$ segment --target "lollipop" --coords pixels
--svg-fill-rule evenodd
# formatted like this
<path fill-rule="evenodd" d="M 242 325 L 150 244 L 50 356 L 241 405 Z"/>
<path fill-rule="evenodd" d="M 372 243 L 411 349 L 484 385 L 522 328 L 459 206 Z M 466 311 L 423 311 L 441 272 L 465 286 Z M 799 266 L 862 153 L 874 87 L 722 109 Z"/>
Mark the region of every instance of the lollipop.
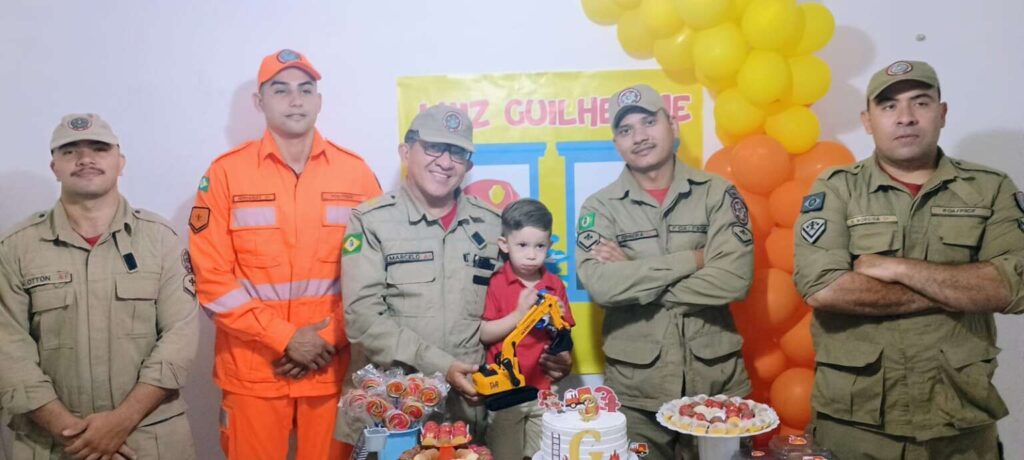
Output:
<path fill-rule="evenodd" d="M 424 405 L 431 407 L 437 406 L 441 401 L 441 393 L 439 387 L 432 385 L 426 385 L 419 391 L 419 396 Z"/>
<path fill-rule="evenodd" d="M 406 382 L 400 378 L 396 377 L 397 378 L 392 378 L 387 381 L 386 388 L 387 395 L 393 398 L 398 398 L 402 396 L 405 392 L 407 388 Z"/>
<path fill-rule="evenodd" d="M 424 418 L 426 414 L 426 409 L 422 403 L 418 401 L 410 399 L 406 399 L 401 402 L 400 409 L 403 413 L 407 414 L 413 421 L 418 421 Z"/>
<path fill-rule="evenodd" d="M 412 424 L 412 421 L 408 415 L 396 409 L 392 409 L 385 414 L 385 424 L 389 431 L 401 431 L 409 429 Z"/>
<path fill-rule="evenodd" d="M 393 409 L 393 406 L 384 399 L 378 396 L 373 396 L 368 399 L 366 403 L 366 413 L 370 415 L 375 421 L 381 421 L 389 410 Z"/>
<path fill-rule="evenodd" d="M 407 377 L 406 382 L 406 387 L 405 391 L 402 396 L 405 397 L 417 397 L 420 391 L 424 385 L 424 380 L 422 376 L 418 374 L 414 374 Z"/>

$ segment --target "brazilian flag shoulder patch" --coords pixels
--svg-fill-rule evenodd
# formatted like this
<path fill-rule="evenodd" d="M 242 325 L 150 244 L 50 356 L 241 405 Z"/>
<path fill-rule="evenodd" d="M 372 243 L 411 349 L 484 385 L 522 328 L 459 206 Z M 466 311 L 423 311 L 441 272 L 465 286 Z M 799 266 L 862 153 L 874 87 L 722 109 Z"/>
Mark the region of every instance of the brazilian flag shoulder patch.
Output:
<path fill-rule="evenodd" d="M 342 256 L 352 255 L 360 252 L 363 246 L 363 234 L 360 233 L 348 235 L 345 239 L 342 246 Z"/>
<path fill-rule="evenodd" d="M 210 181 L 208 177 L 207 176 L 203 176 L 200 181 L 198 188 L 198 191 L 203 192 L 207 192 L 209 191 Z"/>
<path fill-rule="evenodd" d="M 581 216 L 578 220 L 578 231 L 584 231 L 590 229 L 592 229 L 595 223 L 595 212 L 591 211 Z"/>

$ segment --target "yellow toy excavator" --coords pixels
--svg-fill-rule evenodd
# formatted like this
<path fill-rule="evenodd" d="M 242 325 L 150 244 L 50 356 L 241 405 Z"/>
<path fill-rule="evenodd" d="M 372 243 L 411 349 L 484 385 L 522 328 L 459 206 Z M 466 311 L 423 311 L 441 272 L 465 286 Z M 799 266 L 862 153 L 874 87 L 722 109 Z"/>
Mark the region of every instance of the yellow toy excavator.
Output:
<path fill-rule="evenodd" d="M 572 350 L 573 345 L 570 333 L 571 326 L 563 319 L 558 297 L 542 292 L 538 294 L 538 299 L 512 332 L 503 341 L 501 352 L 497 355 L 493 364 L 483 364 L 472 376 L 477 392 L 485 398 L 485 405 L 488 410 L 494 411 L 514 406 L 537 398 L 538 389 L 527 385 L 521 372 L 516 351 L 518 344 L 535 328 L 545 328 L 553 337 L 545 353 L 554 354 Z"/>

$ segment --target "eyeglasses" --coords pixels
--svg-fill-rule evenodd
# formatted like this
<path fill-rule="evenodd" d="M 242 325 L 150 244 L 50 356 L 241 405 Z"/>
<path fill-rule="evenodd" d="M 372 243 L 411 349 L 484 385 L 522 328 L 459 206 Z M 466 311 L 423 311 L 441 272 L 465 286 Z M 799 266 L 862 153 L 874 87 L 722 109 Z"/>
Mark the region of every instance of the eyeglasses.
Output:
<path fill-rule="evenodd" d="M 434 158 L 439 158 L 447 151 L 452 161 L 461 164 L 465 164 L 469 162 L 472 156 L 472 152 L 466 149 L 452 144 L 418 141 L 427 155 Z"/>

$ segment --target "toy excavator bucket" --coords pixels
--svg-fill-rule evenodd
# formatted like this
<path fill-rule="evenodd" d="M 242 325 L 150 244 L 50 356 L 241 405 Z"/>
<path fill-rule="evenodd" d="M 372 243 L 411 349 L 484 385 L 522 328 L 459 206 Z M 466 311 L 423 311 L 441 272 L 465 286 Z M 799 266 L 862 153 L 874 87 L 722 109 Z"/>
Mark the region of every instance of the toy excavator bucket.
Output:
<path fill-rule="evenodd" d="M 497 393 L 485 399 L 485 407 L 491 411 L 496 411 L 518 405 L 536 399 L 538 392 L 537 388 L 530 386 L 517 388 Z"/>

